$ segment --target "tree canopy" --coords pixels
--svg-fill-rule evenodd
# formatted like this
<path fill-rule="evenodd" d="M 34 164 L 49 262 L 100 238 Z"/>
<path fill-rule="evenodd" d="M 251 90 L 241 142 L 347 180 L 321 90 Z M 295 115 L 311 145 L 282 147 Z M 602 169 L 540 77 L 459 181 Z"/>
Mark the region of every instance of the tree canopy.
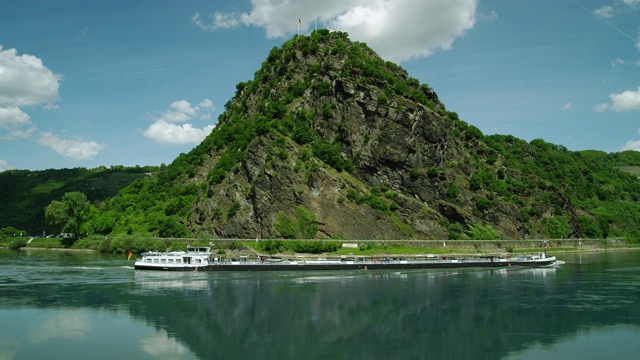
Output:
<path fill-rule="evenodd" d="M 80 192 L 69 192 L 64 194 L 61 201 L 53 200 L 45 209 L 45 218 L 54 225 L 61 227 L 62 232 L 67 232 L 71 233 L 74 239 L 80 238 L 82 227 L 88 216 L 91 204 L 84 193 Z"/>

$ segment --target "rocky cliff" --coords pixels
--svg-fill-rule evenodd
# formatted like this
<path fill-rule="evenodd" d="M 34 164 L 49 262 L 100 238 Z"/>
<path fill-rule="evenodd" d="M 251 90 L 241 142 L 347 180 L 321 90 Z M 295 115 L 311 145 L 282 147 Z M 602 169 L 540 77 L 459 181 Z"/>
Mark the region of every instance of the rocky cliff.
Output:
<path fill-rule="evenodd" d="M 562 193 L 537 177 L 504 166 L 502 157 L 487 147 L 481 132 L 458 118 L 457 114 L 448 111 L 428 85 L 420 83 L 395 64 L 382 60 L 364 44 L 350 41 L 345 33 L 331 33 L 323 29 L 308 36 L 299 36 L 272 50 L 252 81 L 238 84 L 236 95 L 226 105 L 212 134 L 189 154 L 184 154 L 168 167 L 180 168 L 180 174 L 171 176 L 174 186 L 189 187 L 190 201 L 180 221 L 191 232 L 226 238 L 277 238 L 440 239 L 474 237 L 526 238 L 543 236 L 543 219 L 559 212 L 569 219 L 570 235 L 577 235 L 576 211 Z"/>

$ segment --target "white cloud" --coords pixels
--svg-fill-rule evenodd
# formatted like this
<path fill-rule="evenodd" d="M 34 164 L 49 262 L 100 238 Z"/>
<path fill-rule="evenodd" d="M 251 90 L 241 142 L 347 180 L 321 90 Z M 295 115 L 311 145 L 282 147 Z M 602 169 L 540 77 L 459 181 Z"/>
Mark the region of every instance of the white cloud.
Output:
<path fill-rule="evenodd" d="M 573 104 L 571 102 L 569 102 L 565 104 L 564 103 L 563 110 L 568 110 L 572 108 Z"/>
<path fill-rule="evenodd" d="M 613 17 L 614 15 L 614 10 L 612 6 L 602 6 L 602 7 L 595 10 L 592 12 L 597 15 L 608 19 Z"/>
<path fill-rule="evenodd" d="M 631 150 L 640 151 L 640 140 L 636 141 L 629 141 L 622 147 L 620 151 L 624 151 Z"/>
<path fill-rule="evenodd" d="M 494 21 L 498 19 L 499 17 L 495 10 L 492 10 L 491 13 L 488 14 L 480 13 L 477 14 L 477 18 L 478 20 L 487 21 Z"/>
<path fill-rule="evenodd" d="M 105 146 L 94 141 L 84 141 L 78 138 L 64 139 L 50 132 L 44 132 L 40 134 L 38 142 L 41 145 L 52 149 L 59 154 L 70 159 L 80 161 L 93 159 Z"/>
<path fill-rule="evenodd" d="M 384 58 L 394 61 L 401 61 L 416 57 L 427 56 L 439 49 L 449 49 L 455 40 L 475 25 L 477 0 L 398 0 L 394 1 L 382 0 L 329 0 L 325 1 L 301 0 L 293 2 L 286 0 L 252 0 L 252 10 L 248 13 L 213 13 L 206 18 L 212 23 L 206 25 L 198 13 L 193 16 L 192 20 L 200 29 L 212 31 L 223 28 L 232 28 L 243 25 L 265 28 L 268 38 L 286 37 L 296 33 L 298 26 L 297 19 L 301 18 L 303 24 L 300 30 L 306 32 L 313 24 L 316 16 L 323 27 L 330 29 L 348 32 L 353 40 L 365 42 Z M 497 16 L 494 12 L 489 17 Z"/>
<path fill-rule="evenodd" d="M 622 65 L 631 65 L 640 66 L 640 59 L 634 60 L 625 60 L 618 58 L 616 60 L 612 61 L 612 67 L 615 68 Z M 639 36 L 640 38 L 640 33 Z"/>
<path fill-rule="evenodd" d="M 25 106 L 42 105 L 48 109 L 55 107 L 55 103 L 59 98 L 58 94 L 59 84 L 62 79 L 61 75 L 55 74 L 43 65 L 42 60 L 29 54 L 18 55 L 16 48 L 4 50 L 0 44 L 0 128 L 9 130 L 9 134 L 0 137 L 0 139 L 6 140 L 30 136 L 36 129 L 30 118 L 21 108 Z"/>
<path fill-rule="evenodd" d="M 594 110 L 598 112 L 602 112 L 610 109 L 617 112 L 623 111 L 627 111 L 640 110 L 640 85 L 637 90 L 628 90 L 621 93 L 614 93 L 608 96 L 612 102 L 599 104 L 594 107 Z"/>
<path fill-rule="evenodd" d="M 219 29 L 223 29 L 234 28 L 241 25 L 240 15 L 236 13 L 231 13 L 227 14 L 218 12 L 213 12 L 215 13 L 208 15 L 212 22 L 211 24 L 204 24 L 201 18 L 199 13 L 195 13 L 191 20 L 200 28 L 207 31 L 211 31 Z"/>
<path fill-rule="evenodd" d="M 25 138 L 31 136 L 36 129 L 28 114 L 24 113 L 19 107 L 0 107 L 0 128 L 8 130 L 8 134 L 0 137 L 3 140 L 12 140 L 20 138 Z"/>
<path fill-rule="evenodd" d="M 191 124 L 186 122 L 194 119 L 203 120 L 210 120 L 215 108 L 212 101 L 208 99 L 204 99 L 195 106 L 185 100 L 181 100 L 173 102 L 168 109 L 151 118 L 156 121 L 143 132 L 144 136 L 162 144 L 175 144 L 198 143 L 202 141 L 213 129 L 214 125 L 207 125 L 201 129 L 195 127 Z M 185 123 L 180 126 L 174 123 Z"/>
<path fill-rule="evenodd" d="M 194 106 L 189 102 L 185 100 L 181 100 L 173 102 L 168 109 L 153 118 L 157 120 L 163 120 L 170 123 L 177 122 L 185 122 L 191 120 L 196 117 L 200 119 L 209 119 L 212 112 L 214 112 L 215 108 L 212 101 L 208 99 L 203 99 L 198 105 Z"/>
<path fill-rule="evenodd" d="M 637 90 L 631 90 L 625 91 L 621 93 L 614 93 L 609 96 L 612 102 L 611 108 L 615 111 L 621 111 L 640 110 L 640 85 Z"/>
<path fill-rule="evenodd" d="M 635 9 L 636 7 L 640 6 L 640 0 L 623 0 L 624 3 L 629 6 Z"/>
<path fill-rule="evenodd" d="M 12 129 L 24 125 L 31 124 L 30 116 L 17 107 L 0 107 L 0 128 L 8 129 Z"/>
<path fill-rule="evenodd" d="M 14 169 L 14 167 L 8 164 L 5 160 L 1 159 L 0 160 L 0 172 L 2 172 L 8 170 Z"/>
<path fill-rule="evenodd" d="M 208 125 L 201 129 L 195 128 L 190 124 L 188 123 L 180 125 L 169 123 L 161 119 L 152 124 L 143 132 L 144 136 L 162 144 L 167 144 L 174 145 L 178 144 L 197 143 L 201 142 L 213 129 L 214 125 Z"/>
<path fill-rule="evenodd" d="M 0 137 L 0 139 L 5 140 L 13 140 L 18 139 L 27 138 L 33 135 L 33 134 L 36 130 L 36 126 L 32 126 L 25 129 L 17 129 L 9 132 L 7 135 Z"/>
<path fill-rule="evenodd" d="M 610 107 L 611 106 L 607 103 L 602 103 L 595 106 L 594 107 L 594 111 L 599 112 L 603 112 L 609 109 Z"/>
<path fill-rule="evenodd" d="M 0 46 L 0 105 L 9 106 L 17 106 L 34 105 L 44 103 L 55 103 L 58 99 L 58 89 L 62 76 L 58 74 L 53 74 L 49 69 L 45 67 L 40 59 L 34 56 L 26 54 L 18 56 L 16 49 L 12 49 L 2 50 L 2 46 Z"/>

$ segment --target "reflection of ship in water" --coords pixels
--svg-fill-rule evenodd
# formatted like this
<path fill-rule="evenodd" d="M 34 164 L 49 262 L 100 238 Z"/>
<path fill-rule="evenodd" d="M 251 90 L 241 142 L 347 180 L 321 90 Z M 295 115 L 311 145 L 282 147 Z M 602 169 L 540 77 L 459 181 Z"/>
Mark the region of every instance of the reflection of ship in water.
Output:
<path fill-rule="evenodd" d="M 493 275 L 498 275 L 505 278 L 509 277 L 516 276 L 521 278 L 523 275 L 530 276 L 541 277 L 545 277 L 551 275 L 556 275 L 557 266 L 565 263 L 559 260 L 554 266 L 538 267 L 512 267 L 508 268 L 492 269 L 489 273 Z"/>
<path fill-rule="evenodd" d="M 135 272 L 134 274 L 135 282 L 138 288 L 144 291 L 167 290 L 174 290 L 182 292 L 186 291 L 201 291 L 208 290 L 209 284 L 206 274 L 202 274 L 191 272 Z"/>

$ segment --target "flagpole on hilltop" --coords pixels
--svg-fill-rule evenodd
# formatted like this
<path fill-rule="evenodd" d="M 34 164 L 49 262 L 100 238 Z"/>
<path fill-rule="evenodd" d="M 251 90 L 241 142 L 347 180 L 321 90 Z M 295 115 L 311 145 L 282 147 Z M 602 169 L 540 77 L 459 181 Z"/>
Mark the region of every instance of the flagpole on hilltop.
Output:
<path fill-rule="evenodd" d="M 297 35 L 299 36 L 300 25 L 301 23 L 301 19 L 298 19 Z"/>

